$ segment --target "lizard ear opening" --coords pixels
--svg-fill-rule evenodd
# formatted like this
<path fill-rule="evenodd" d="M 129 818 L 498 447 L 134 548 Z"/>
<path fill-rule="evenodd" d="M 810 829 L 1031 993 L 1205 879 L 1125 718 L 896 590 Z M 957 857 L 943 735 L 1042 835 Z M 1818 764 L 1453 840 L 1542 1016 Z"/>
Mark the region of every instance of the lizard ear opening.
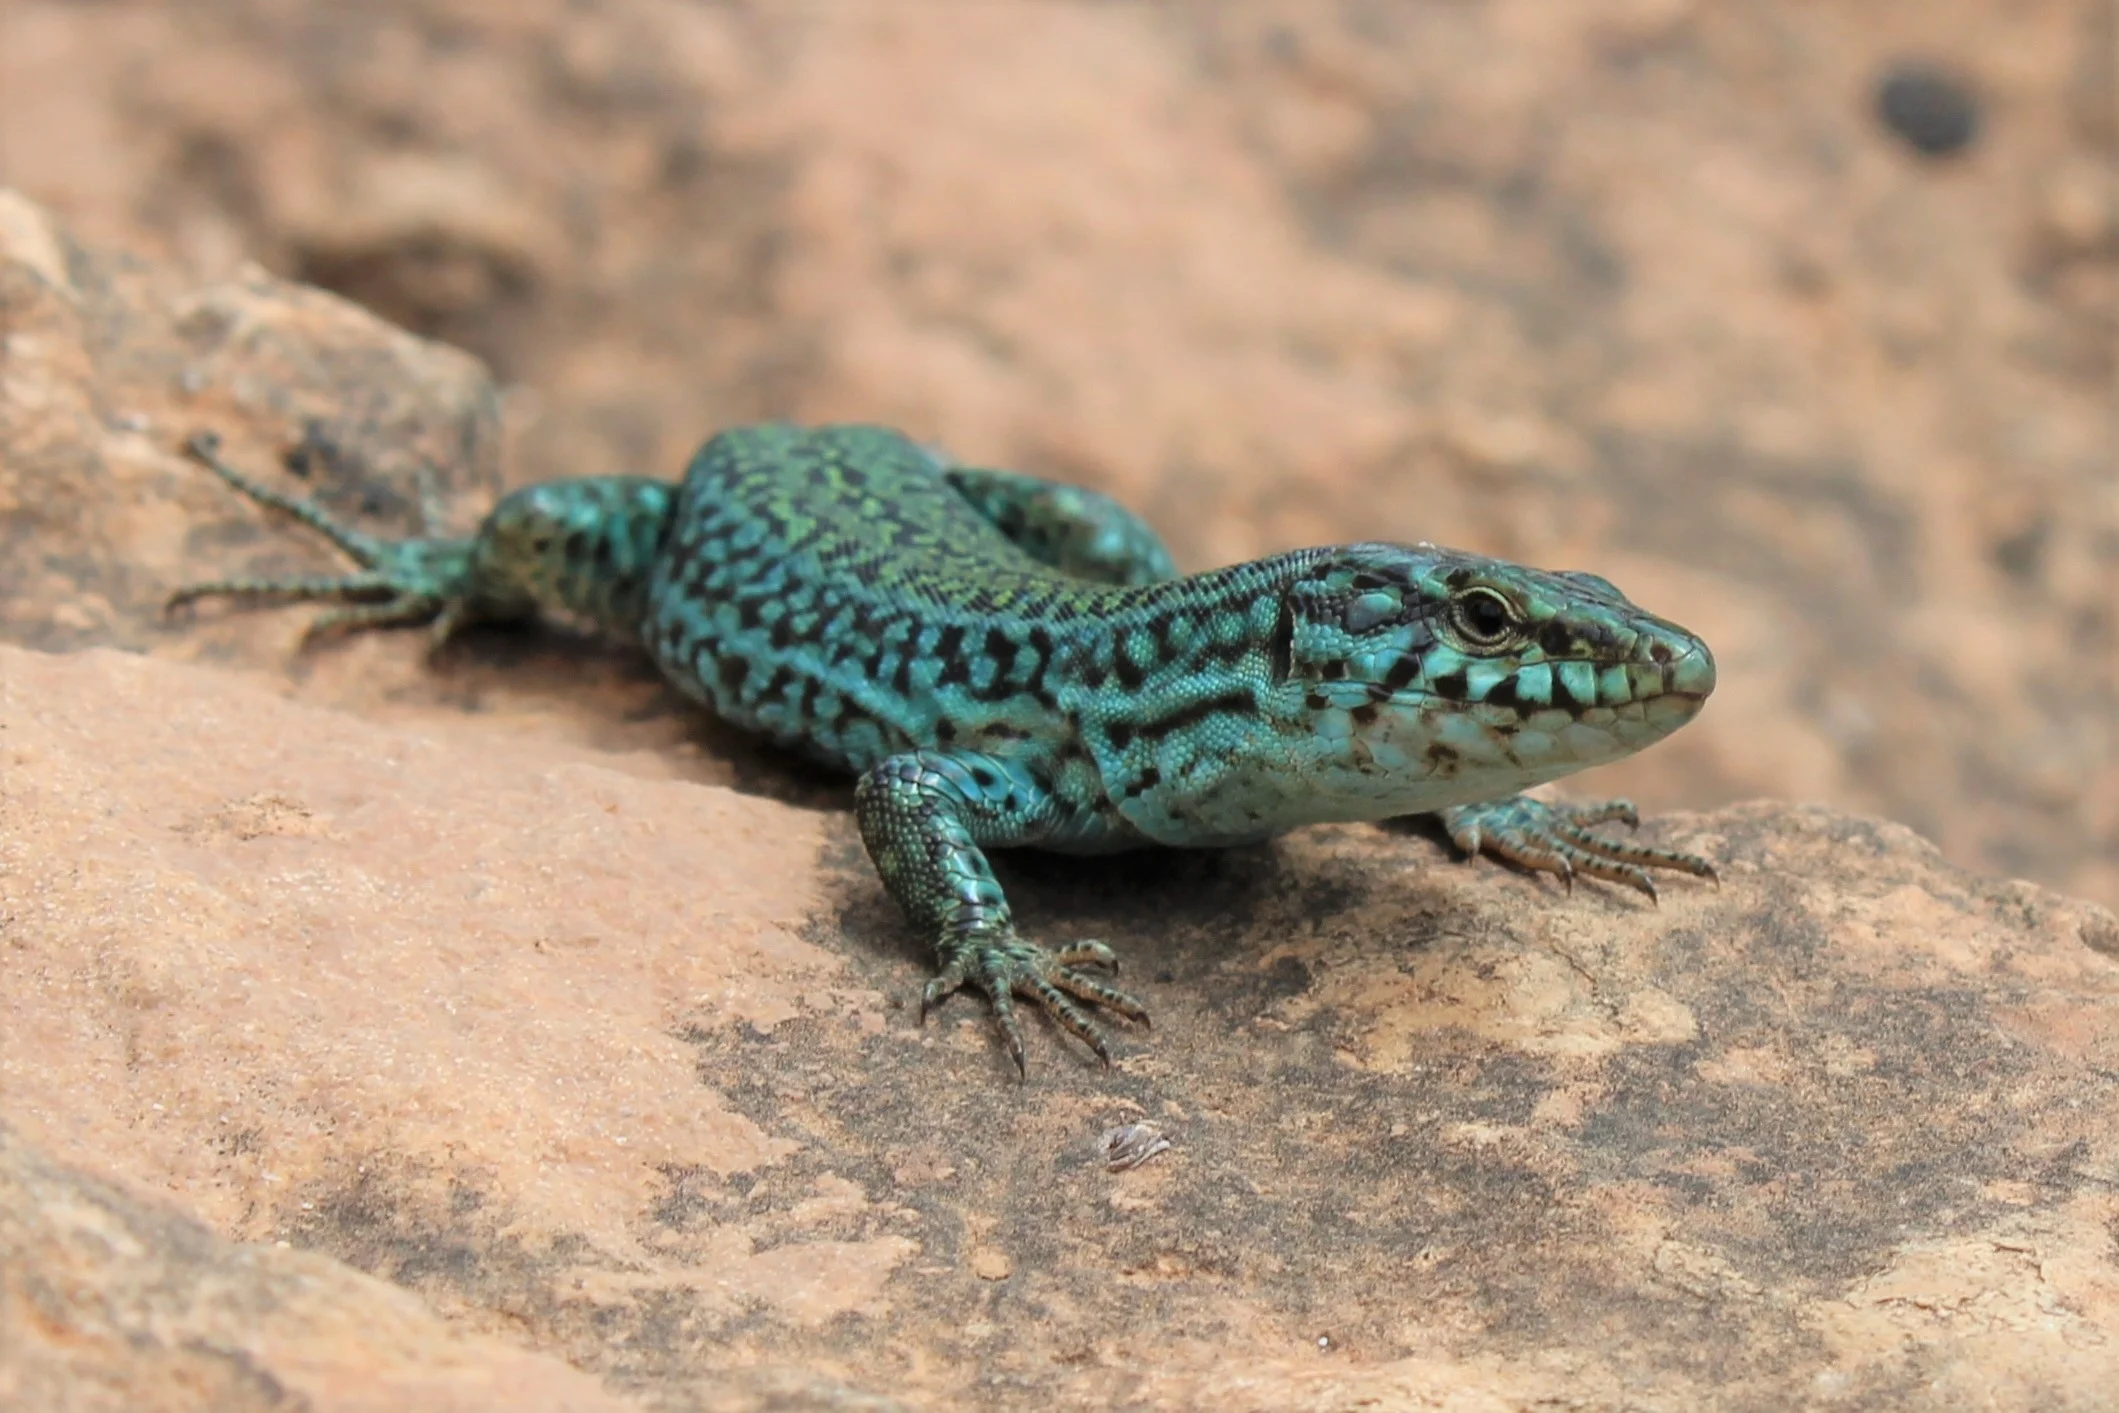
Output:
<path fill-rule="evenodd" d="M 1269 667 L 1272 683 L 1277 686 L 1286 683 L 1292 672 L 1295 614 L 1292 596 L 1284 595 L 1281 600 L 1279 610 L 1269 643 Z"/>

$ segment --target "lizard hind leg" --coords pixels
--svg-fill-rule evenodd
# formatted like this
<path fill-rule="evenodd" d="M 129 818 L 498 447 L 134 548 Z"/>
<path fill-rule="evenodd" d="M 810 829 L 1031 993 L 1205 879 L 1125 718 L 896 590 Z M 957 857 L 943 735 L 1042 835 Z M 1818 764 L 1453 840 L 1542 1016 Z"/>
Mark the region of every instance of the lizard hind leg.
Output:
<path fill-rule="evenodd" d="M 183 451 L 253 502 L 291 516 L 327 538 L 359 566 L 358 572 L 334 576 L 296 576 L 280 578 L 229 577 L 184 585 L 169 595 L 164 608 L 171 611 L 209 597 L 334 601 L 346 605 L 318 616 L 304 637 L 313 638 L 326 634 L 433 621 L 436 647 L 466 618 L 473 540 L 426 537 L 396 542 L 372 536 L 340 521 L 312 500 L 288 495 L 251 478 L 222 459 L 218 435 L 199 431 L 186 440 Z"/>
<path fill-rule="evenodd" d="M 951 464 L 942 473 L 952 488 L 1011 542 L 1040 563 L 1086 581 L 1124 586 L 1153 584 L 1178 577 L 1174 560 L 1156 532 L 1129 509 L 1097 491 L 1020 474 Z"/>

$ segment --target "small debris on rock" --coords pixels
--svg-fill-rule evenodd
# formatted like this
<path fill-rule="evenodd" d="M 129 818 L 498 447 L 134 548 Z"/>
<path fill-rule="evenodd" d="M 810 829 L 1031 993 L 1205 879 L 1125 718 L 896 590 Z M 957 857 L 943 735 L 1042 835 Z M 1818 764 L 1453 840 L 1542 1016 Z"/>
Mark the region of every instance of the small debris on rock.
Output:
<path fill-rule="evenodd" d="M 1171 1141 L 1154 1125 L 1146 1123 L 1133 1123 L 1112 1128 L 1102 1133 L 1097 1146 L 1108 1171 L 1115 1173 L 1132 1170 L 1172 1147 Z"/>
<path fill-rule="evenodd" d="M 1876 91 L 1876 113 L 1886 127 L 1922 155 L 1937 158 L 1953 155 L 1967 148 L 1977 138 L 1981 120 L 1980 104 L 1966 78 L 1928 63 L 1900 62 L 1887 69 Z"/>

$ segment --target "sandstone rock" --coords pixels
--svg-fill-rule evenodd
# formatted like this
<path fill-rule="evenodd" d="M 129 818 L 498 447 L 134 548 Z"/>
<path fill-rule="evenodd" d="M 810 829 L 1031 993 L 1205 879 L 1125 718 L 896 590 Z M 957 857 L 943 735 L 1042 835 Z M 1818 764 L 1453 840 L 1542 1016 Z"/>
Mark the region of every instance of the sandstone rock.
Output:
<path fill-rule="evenodd" d="M 1670 0 L 1503 0 L 1478 6 L 1308 3 L 746 6 L 667 0 L 402 0 L 348 7 L 261 0 L 21 0 L 0 10 L 0 177 L 52 206 L 90 243 L 165 251 L 220 282 L 245 259 L 340 290 L 412 330 L 461 344 L 518 386 L 511 477 L 673 471 L 711 429 L 760 417 L 892 420 L 971 459 L 1055 473 L 1113 490 L 1168 528 L 1188 566 L 1361 533 L 1428 539 L 1604 573 L 1643 599 L 1686 604 L 1729 665 L 1714 712 L 1610 786 L 1666 807 L 1761 795 L 1826 801 L 1911 822 L 1959 861 L 2119 904 L 2119 428 L 2111 395 L 2119 249 L 2096 236 L 2094 180 L 2113 168 L 2108 5 L 1951 0 L 1819 7 Z M 1963 162 L 1916 159 L 1873 115 L 1875 75 L 1908 58 L 1965 74 L 1988 117 Z M 229 434 L 260 458 L 300 430 L 290 417 L 239 415 Z M 365 660 L 357 676 L 416 706 L 420 679 Z M 397 489 L 407 446 L 365 439 Z M 476 678 L 458 689 L 514 712 L 507 687 Z M 358 378 L 299 414 L 358 406 Z M 660 722 L 622 739 L 660 749 L 682 733 Z M 547 707 L 574 734 L 609 715 Z M 95 585 L 74 609 L 111 634 Z"/>
<path fill-rule="evenodd" d="M 1726 686 L 1700 724 L 1601 781 L 1666 806 L 1759 791 L 1887 806 L 1970 859 L 2117 897 L 2109 410 L 2093 337 L 2110 255 L 2010 183 L 2083 169 L 2062 115 L 2030 101 L 2071 64 L 2059 13 L 1955 4 L 1996 120 L 1945 184 L 1863 144 L 1860 80 L 1933 15 L 1613 3 L 1432 9 L 1034 7 L 1018 16 L 848 6 L 793 21 L 694 6 L 114 4 L 0 11 L 0 174 L 50 195 L 95 241 L 0 193 L 0 638 L 0 716 L 0 1176 L 0 1396 L 103 1406 L 586 1406 L 633 1397 L 670 1408 L 1087 1406 L 2106 1407 L 2119 1376 L 2119 923 L 2097 905 L 1959 872 L 1910 830 L 1823 808 L 1757 804 L 1651 818 L 1651 836 L 1717 857 L 1724 886 L 1673 885 L 1660 907 L 1588 884 L 1571 896 L 1399 831 L 1331 828 L 1231 854 L 1010 863 L 1009 888 L 1040 936 L 1107 938 L 1157 1015 L 1106 1074 L 1043 1029 L 1018 1089 L 969 1000 L 916 1027 L 920 957 L 858 850 L 843 791 L 698 721 L 629 656 L 555 632 L 475 634 L 435 665 L 410 633 L 298 651 L 305 611 L 161 618 L 162 595 L 192 577 L 321 567 L 329 558 L 174 454 L 200 424 L 261 472 L 313 420 L 346 450 L 307 479 L 339 512 L 400 532 L 429 469 L 468 523 L 509 475 L 671 470 L 712 425 L 756 414 L 897 419 L 969 456 L 1100 482 L 1162 519 L 1192 562 L 1361 533 L 1425 535 L 1608 572 L 1716 643 Z M 455 354 L 238 261 L 249 250 L 470 345 L 540 391 L 542 415 Z M 1105 1136 L 1152 1125 L 1173 1147 L 1114 1172 Z M 159 246 L 177 265 L 113 254 L 114 237 Z"/>
<path fill-rule="evenodd" d="M 33 1144 L 102 1179 L 152 1193 L 233 1239 L 288 1242 L 409 1286 L 470 1332 L 503 1334 L 677 1406 L 751 1407 L 797 1374 L 926 1407 L 1023 1400 L 1270 1408 L 1423 1398 L 1500 1407 L 1568 1396 L 1594 1406 L 1847 1398 L 1864 1406 L 2102 1407 L 2118 1373 L 2119 967 L 2111 914 L 2025 885 L 1967 878 L 1908 831 L 1818 810 L 1759 805 L 1659 821 L 1654 836 L 1720 859 L 1725 885 L 1671 887 L 1662 905 L 1455 863 L 1428 840 L 1361 828 L 1313 830 L 1267 850 L 1088 863 L 1025 858 L 1011 872 L 1020 912 L 1041 935 L 1108 938 L 1157 1015 L 1104 1073 L 1042 1028 L 1029 1085 L 1013 1084 L 977 1006 L 958 1002 L 923 1030 L 908 1005 L 927 971 L 860 854 L 849 820 L 687 781 L 643 779 L 574 750 L 364 722 L 220 673 L 101 651 L 62 657 L 0 650 L 0 1108 Z M 1129 1173 L 1106 1169 L 1102 1134 L 1147 1118 L 1175 1147 Z M 99 1302 L 32 1243 L 21 1267 L 69 1321 Z M 201 1258 L 151 1231 L 137 1240 L 185 1286 Z"/>
<path fill-rule="evenodd" d="M 21 195 L 0 188 L 0 313 L 8 334 L 0 399 L 0 637 L 52 650 L 106 644 L 228 666 L 264 668 L 307 698 L 380 714 L 483 711 L 622 752 L 645 746 L 686 750 L 700 726 L 636 661 L 592 647 L 547 652 L 556 640 L 531 639 L 496 663 L 473 654 L 453 678 L 429 673 L 414 635 L 346 643 L 338 653 L 300 655 L 302 616 L 226 614 L 211 606 L 172 623 L 161 607 L 176 586 L 235 573 L 265 576 L 346 568 L 301 528 L 259 513 L 177 451 L 193 429 L 223 434 L 229 455 L 380 534 L 414 534 L 423 479 L 471 526 L 497 495 L 503 400 L 474 359 L 397 331 L 339 298 L 250 269 L 198 283 L 166 267 L 83 245 Z M 312 459 L 305 483 L 278 470 L 281 453 L 311 427 L 331 439 L 334 455 Z"/>
<path fill-rule="evenodd" d="M 478 1413 L 501 1408 L 529 1413 L 615 1413 L 635 1406 L 555 1359 L 524 1352 L 498 1340 L 455 1333 L 408 1293 L 313 1253 L 229 1243 L 189 1217 L 51 1162 L 0 1121 L 0 1407 L 32 1413 L 282 1413 Z"/>
<path fill-rule="evenodd" d="M 344 483 L 314 487 L 339 511 L 407 521 L 415 465 L 431 466 L 444 486 L 469 486 L 488 499 L 497 485 L 498 401 L 474 359 L 392 330 L 340 298 L 273 279 L 255 267 L 203 285 L 126 255 L 85 247 L 22 195 L 0 188 L 0 308 L 7 320 L 7 381 L 0 395 L 0 427 L 9 453 L 0 466 L 0 545 L 6 563 L 0 603 L 7 638 L 52 649 L 99 643 L 141 647 L 154 640 L 171 576 L 205 560 L 182 558 L 188 529 L 228 503 L 212 482 L 169 454 L 189 426 L 241 427 L 252 417 L 286 430 L 315 422 L 356 455 L 377 452 L 352 496 Z"/>

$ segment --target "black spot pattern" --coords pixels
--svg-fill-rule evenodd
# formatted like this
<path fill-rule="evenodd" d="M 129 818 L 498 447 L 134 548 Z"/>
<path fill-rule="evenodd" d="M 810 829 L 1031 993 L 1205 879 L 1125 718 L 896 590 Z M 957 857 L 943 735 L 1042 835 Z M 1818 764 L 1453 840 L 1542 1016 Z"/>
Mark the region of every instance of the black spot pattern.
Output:
<path fill-rule="evenodd" d="M 789 740 L 829 763 L 857 772 L 874 764 L 878 753 L 969 739 L 1006 754 L 1056 753 L 1074 740 L 1064 694 L 1122 693 L 1126 704 L 1100 714 L 1129 723 L 1111 735 L 1113 749 L 1180 731 L 1215 712 L 1254 710 L 1250 691 L 1158 708 L 1163 683 L 1235 680 L 1258 645 L 1247 620 L 1264 595 L 1278 605 L 1286 587 L 1319 553 L 1310 551 L 1179 581 L 1128 587 L 1073 578 L 1039 563 L 1009 538 L 1006 516 L 975 507 L 953 488 L 924 449 L 881 428 L 762 426 L 727 432 L 701 448 L 679 488 L 650 594 L 645 639 L 671 677 L 733 722 Z M 1292 646 L 1283 642 L 1277 662 L 1285 675 Z"/>

